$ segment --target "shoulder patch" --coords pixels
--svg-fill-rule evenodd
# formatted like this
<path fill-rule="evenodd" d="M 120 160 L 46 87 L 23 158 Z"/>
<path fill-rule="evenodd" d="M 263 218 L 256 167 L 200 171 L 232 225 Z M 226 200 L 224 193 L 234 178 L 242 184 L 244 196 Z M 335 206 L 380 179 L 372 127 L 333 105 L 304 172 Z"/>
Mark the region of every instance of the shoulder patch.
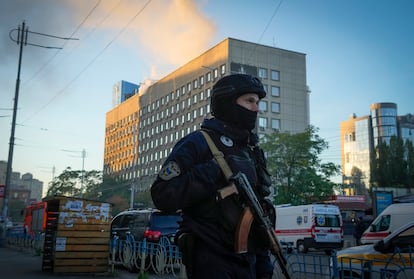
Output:
<path fill-rule="evenodd" d="M 179 176 L 181 172 L 180 169 L 179 165 L 174 161 L 170 161 L 161 169 L 158 175 L 161 180 L 167 181 L 175 177 Z"/>
<path fill-rule="evenodd" d="M 233 147 L 233 143 L 232 139 L 223 135 L 220 138 L 220 140 L 222 143 L 223 144 L 227 147 Z"/>

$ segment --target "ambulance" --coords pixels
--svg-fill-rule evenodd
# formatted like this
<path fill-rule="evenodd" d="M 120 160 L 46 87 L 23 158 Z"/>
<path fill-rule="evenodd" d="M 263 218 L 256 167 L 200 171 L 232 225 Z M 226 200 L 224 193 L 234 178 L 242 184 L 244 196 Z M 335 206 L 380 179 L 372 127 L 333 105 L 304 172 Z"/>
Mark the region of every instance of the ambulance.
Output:
<path fill-rule="evenodd" d="M 403 225 L 408 223 L 414 220 L 414 203 L 396 203 L 390 205 L 383 210 L 372 222 L 368 228 L 366 229 L 361 238 L 361 244 L 371 244 L 383 239 L 397 229 Z"/>
<path fill-rule="evenodd" d="M 331 254 L 332 249 L 338 249 L 342 248 L 344 242 L 342 217 L 339 209 L 337 205 L 317 204 L 295 206 L 285 205 L 275 206 L 276 212 L 276 223 L 275 232 L 282 247 L 289 249 L 287 250 L 297 249 L 298 252 L 305 253 L 310 249 L 324 250 L 326 254 Z"/>

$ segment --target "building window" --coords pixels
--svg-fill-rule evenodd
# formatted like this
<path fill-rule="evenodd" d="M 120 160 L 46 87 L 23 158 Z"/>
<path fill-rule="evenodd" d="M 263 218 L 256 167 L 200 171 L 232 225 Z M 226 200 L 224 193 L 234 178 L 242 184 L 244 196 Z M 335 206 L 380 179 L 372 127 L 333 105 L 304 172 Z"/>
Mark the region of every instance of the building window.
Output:
<path fill-rule="evenodd" d="M 272 102 L 271 106 L 272 108 L 272 112 L 275 113 L 280 113 L 280 103 L 276 102 Z"/>
<path fill-rule="evenodd" d="M 276 97 L 280 97 L 280 87 L 278 86 L 271 86 L 271 96 Z"/>
<path fill-rule="evenodd" d="M 196 79 L 194 80 L 193 81 L 193 86 L 195 89 L 198 88 L 198 80 Z"/>
<path fill-rule="evenodd" d="M 190 82 L 188 83 L 187 84 L 187 91 L 190 92 L 192 88 L 191 86 L 191 82 Z"/>
<path fill-rule="evenodd" d="M 206 75 L 206 82 L 210 82 L 211 80 L 211 72 L 208 72 Z"/>
<path fill-rule="evenodd" d="M 259 102 L 259 108 L 260 112 L 266 112 L 267 110 L 267 101 L 262 100 L 262 101 Z"/>
<path fill-rule="evenodd" d="M 271 79 L 275 81 L 280 81 L 280 72 L 276 70 L 271 70 Z"/>
<path fill-rule="evenodd" d="M 222 76 L 223 75 L 226 73 L 226 65 L 224 64 L 220 66 L 220 70 Z"/>
<path fill-rule="evenodd" d="M 218 78 L 218 70 L 216 67 L 213 72 L 213 78 L 216 79 Z"/>
<path fill-rule="evenodd" d="M 267 69 L 261 68 L 259 68 L 258 73 L 259 78 L 263 79 L 267 79 Z"/>
<path fill-rule="evenodd" d="M 200 76 L 199 79 L 199 83 L 201 88 L 204 84 L 204 76 Z"/>
<path fill-rule="evenodd" d="M 271 122 L 271 128 L 275 130 L 280 130 L 280 119 L 272 119 Z"/>
<path fill-rule="evenodd" d="M 267 128 L 267 118 L 261 117 L 259 117 L 259 129 L 261 130 L 265 130 L 263 129 Z"/>

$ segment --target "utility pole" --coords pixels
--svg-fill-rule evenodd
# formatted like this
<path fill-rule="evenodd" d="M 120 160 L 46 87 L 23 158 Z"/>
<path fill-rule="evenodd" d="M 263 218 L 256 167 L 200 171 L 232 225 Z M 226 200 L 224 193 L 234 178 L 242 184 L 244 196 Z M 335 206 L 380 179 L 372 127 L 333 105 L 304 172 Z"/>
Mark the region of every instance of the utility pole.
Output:
<path fill-rule="evenodd" d="M 17 112 L 18 99 L 19 95 L 20 79 L 21 66 L 23 51 L 23 45 L 27 45 L 27 35 L 28 30 L 25 26 L 25 22 L 23 22 L 22 27 L 18 26 L 18 33 L 17 44 L 20 45 L 18 65 L 17 77 L 16 81 L 14 103 L 12 121 L 11 133 L 9 143 L 9 149 L 6 173 L 4 192 L 3 208 L 2 215 L 2 219 L 4 223 L 4 228 L 3 234 L 5 234 L 8 214 L 8 193 L 10 185 L 12 170 L 12 164 L 14 147 L 15 133 L 15 128 Z"/>
<path fill-rule="evenodd" d="M 1 241 L 5 238 L 6 228 L 6 221 L 8 217 L 8 205 L 9 199 L 8 194 L 11 182 L 12 168 L 15 135 L 15 131 L 17 112 L 19 94 L 20 82 L 20 76 L 22 60 L 23 50 L 23 46 L 29 45 L 39 47 L 51 49 L 61 49 L 61 47 L 45 46 L 36 44 L 32 44 L 27 42 L 29 32 L 31 34 L 32 34 L 66 40 L 76 40 L 78 39 L 59 37 L 50 35 L 36 32 L 30 32 L 23 21 L 22 26 L 19 25 L 17 29 L 13 29 L 9 32 L 9 36 L 11 40 L 17 43 L 20 47 L 19 52 L 18 67 L 16 83 L 15 92 L 13 111 L 11 130 L 11 133 L 9 143 L 9 149 L 6 173 L 4 192 L 3 207 L 2 212 L 3 228 L 3 232 L 0 238 Z M 17 31 L 17 39 L 12 38 L 12 33 Z"/>

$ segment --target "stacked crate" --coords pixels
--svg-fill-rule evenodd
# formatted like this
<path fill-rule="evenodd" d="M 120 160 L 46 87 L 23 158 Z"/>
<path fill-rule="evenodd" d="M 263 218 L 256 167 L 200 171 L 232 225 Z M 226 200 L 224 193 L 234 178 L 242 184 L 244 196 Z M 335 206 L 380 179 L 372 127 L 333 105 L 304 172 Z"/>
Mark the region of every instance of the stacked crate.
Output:
<path fill-rule="evenodd" d="M 47 207 L 48 221 L 46 227 L 44 250 L 42 264 L 42 270 L 51 270 L 56 273 L 107 273 L 109 270 L 109 250 L 110 232 L 111 204 L 77 198 L 59 196 L 61 197 L 52 197 L 43 199 L 47 202 Z"/>

